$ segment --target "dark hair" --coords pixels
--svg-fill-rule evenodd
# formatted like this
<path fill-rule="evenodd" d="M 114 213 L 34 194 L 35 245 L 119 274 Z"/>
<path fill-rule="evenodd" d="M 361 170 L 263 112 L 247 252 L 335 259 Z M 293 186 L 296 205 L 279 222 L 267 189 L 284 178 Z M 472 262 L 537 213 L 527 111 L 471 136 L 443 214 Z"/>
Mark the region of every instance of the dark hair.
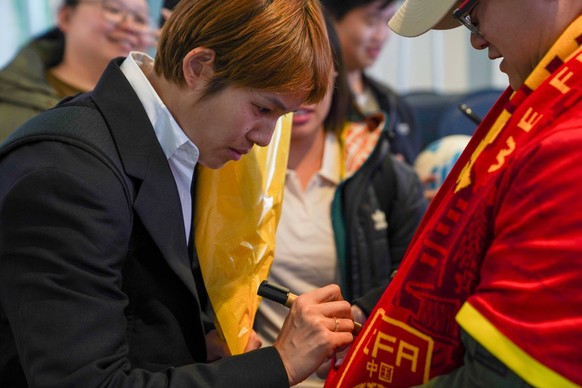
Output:
<path fill-rule="evenodd" d="M 365 6 L 379 0 L 321 0 L 321 2 L 324 7 L 331 15 L 335 20 L 340 20 L 348 13 L 354 9 L 360 7 Z M 381 0 L 381 8 L 382 10 L 397 0 Z"/>
<path fill-rule="evenodd" d="M 340 134 L 347 119 L 349 108 L 352 103 L 352 99 L 347 77 L 347 73 L 341 50 L 341 45 L 336 31 L 332 21 L 327 12 L 324 17 L 326 23 L 334 64 L 334 69 L 337 74 L 333 86 L 333 91 L 332 100 L 329 111 L 323 123 L 324 131 L 334 131 Z"/>
<path fill-rule="evenodd" d="M 162 4 L 162 8 L 167 8 L 165 9 L 173 10 L 177 5 L 180 0 L 164 0 Z M 161 29 L 165 23 L 165 19 L 162 17 L 160 17 L 159 20 L 159 26 Z"/>
<path fill-rule="evenodd" d="M 162 6 L 163 7 L 172 10 L 174 9 L 180 0 L 164 0 Z"/>

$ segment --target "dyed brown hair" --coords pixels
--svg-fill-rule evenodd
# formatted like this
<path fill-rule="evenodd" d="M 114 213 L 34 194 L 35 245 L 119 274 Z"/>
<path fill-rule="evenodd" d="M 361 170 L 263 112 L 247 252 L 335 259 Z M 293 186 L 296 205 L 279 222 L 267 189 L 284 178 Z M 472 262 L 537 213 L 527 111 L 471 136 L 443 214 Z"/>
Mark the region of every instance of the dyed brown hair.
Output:
<path fill-rule="evenodd" d="M 181 0 L 163 28 L 155 63 L 155 71 L 170 81 L 180 85 L 185 85 L 182 68 L 182 61 L 189 51 L 197 47 L 212 49 L 215 53 L 214 73 L 203 96 L 205 98 L 222 90 L 228 86 L 245 87 L 280 93 L 302 93 L 306 95 L 306 102 L 313 103 L 320 101 L 325 95 L 333 68 L 333 61 L 319 0 Z"/>

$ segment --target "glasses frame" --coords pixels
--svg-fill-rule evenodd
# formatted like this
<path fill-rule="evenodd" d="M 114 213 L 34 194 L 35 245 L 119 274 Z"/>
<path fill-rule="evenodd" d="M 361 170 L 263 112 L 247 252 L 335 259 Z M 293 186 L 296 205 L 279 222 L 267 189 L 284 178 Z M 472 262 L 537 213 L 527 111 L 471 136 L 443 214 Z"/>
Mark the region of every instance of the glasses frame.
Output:
<path fill-rule="evenodd" d="M 133 27 L 140 33 L 147 33 L 151 31 L 153 27 L 153 21 L 149 14 L 143 15 L 124 6 L 121 2 L 114 0 L 87 0 L 78 2 L 81 4 L 94 4 L 99 6 L 101 14 L 104 20 L 115 25 L 121 24 L 129 18 Z M 112 7 L 120 11 L 119 16 L 114 15 L 109 11 Z M 141 24 L 138 20 L 143 19 L 145 23 Z"/>
<path fill-rule="evenodd" d="M 474 9 L 480 0 L 464 0 L 453 12 L 453 17 L 457 20 L 463 25 L 471 31 L 471 33 L 476 35 L 481 38 L 483 37 L 479 30 L 479 27 L 472 22 L 471 18 L 471 14 Z"/>

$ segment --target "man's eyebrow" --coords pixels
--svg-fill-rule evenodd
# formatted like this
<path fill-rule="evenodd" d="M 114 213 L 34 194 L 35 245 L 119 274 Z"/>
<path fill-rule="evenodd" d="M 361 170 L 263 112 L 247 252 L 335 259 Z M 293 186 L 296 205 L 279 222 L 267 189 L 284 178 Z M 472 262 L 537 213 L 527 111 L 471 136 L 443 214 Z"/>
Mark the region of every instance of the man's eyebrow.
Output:
<path fill-rule="evenodd" d="M 286 107 L 280 100 L 273 96 L 265 96 L 266 99 L 270 102 L 276 106 L 281 110 L 285 112 L 291 111 L 291 109 L 290 107 Z"/>

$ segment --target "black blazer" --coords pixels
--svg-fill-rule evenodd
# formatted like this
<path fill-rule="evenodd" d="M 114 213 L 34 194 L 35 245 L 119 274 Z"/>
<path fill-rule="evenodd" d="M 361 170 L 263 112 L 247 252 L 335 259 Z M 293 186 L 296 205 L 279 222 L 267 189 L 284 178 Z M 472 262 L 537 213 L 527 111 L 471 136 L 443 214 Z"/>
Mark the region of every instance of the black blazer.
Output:
<path fill-rule="evenodd" d="M 142 105 L 119 68 L 122 58 L 110 64 L 93 92 L 76 97 L 28 122 L 3 144 L 4 152 L 0 163 L 0 386 L 21 387 L 105 387 L 167 387 L 265 387 L 288 386 L 287 374 L 275 348 L 266 348 L 206 365 L 206 352 L 199 300 L 188 254 L 178 192 L 169 166 Z M 62 141 L 58 134 L 61 128 L 75 125 L 116 149 L 123 177 L 111 169 L 108 155 L 74 141 Z M 41 127 L 49 134 L 21 143 L 10 143 L 26 131 L 37 131 Z M 122 181 L 131 182 L 134 199 L 130 201 Z"/>

